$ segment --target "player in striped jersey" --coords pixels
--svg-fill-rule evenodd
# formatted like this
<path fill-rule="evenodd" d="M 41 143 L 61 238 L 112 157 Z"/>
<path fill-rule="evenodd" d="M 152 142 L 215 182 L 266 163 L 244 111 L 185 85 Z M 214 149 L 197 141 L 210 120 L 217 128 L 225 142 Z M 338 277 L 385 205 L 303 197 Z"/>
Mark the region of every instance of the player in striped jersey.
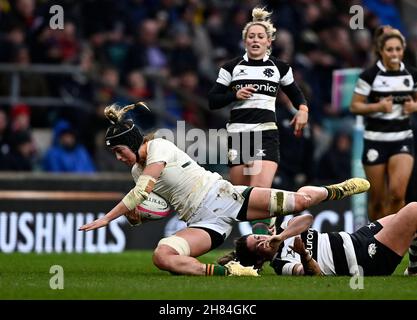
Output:
<path fill-rule="evenodd" d="M 405 39 L 400 31 L 389 26 L 381 26 L 377 31 L 375 39 L 376 52 L 379 59 L 374 66 L 366 70 L 361 74 L 357 83 L 352 101 L 351 112 L 365 116 L 366 123 L 364 135 L 364 148 L 362 157 L 365 173 L 371 184 L 368 208 L 369 219 L 373 221 L 388 214 L 396 213 L 405 203 L 405 195 L 414 164 L 414 148 L 413 135 L 410 125 L 410 114 L 417 111 L 417 70 L 405 65 L 402 61 L 406 44 Z M 417 274 L 417 237 L 410 246 L 409 257 L 410 263 L 406 273 Z"/>
<path fill-rule="evenodd" d="M 365 116 L 364 146 L 362 160 L 366 175 L 371 183 L 368 208 L 369 219 L 373 221 L 386 215 L 396 212 L 405 205 L 405 196 L 408 183 L 412 172 L 414 159 L 414 150 L 413 135 L 410 125 L 410 114 L 417 111 L 417 70 L 405 65 L 402 61 L 406 44 L 403 36 L 398 30 L 384 26 L 376 40 L 376 45 L 379 59 L 375 65 L 366 70 L 360 75 L 355 88 L 351 106 L 351 112 Z"/>
<path fill-rule="evenodd" d="M 413 202 L 400 209 L 398 213 L 387 216 L 370 223 L 351 234 L 344 232 L 321 233 L 309 228 L 313 220 L 312 216 L 308 214 L 298 216 L 283 222 L 276 236 L 256 235 L 246 235 L 236 241 L 236 258 L 243 266 L 254 265 L 257 269 L 266 261 L 270 261 L 276 273 L 280 275 L 304 275 L 307 268 L 309 274 L 336 275 L 355 275 L 359 274 L 367 276 L 386 275 L 392 274 L 402 259 L 415 235 L 417 228 L 417 202 Z M 298 236 L 301 237 L 302 242 L 297 243 Z"/>
<path fill-rule="evenodd" d="M 301 135 L 301 131 L 308 121 L 308 108 L 303 94 L 295 82 L 291 67 L 286 63 L 271 56 L 271 43 L 275 38 L 276 30 L 268 17 L 272 14 L 261 8 L 255 8 L 252 12 L 253 20 L 244 27 L 242 35 L 246 51 L 244 56 L 237 57 L 223 65 L 220 69 L 216 83 L 209 93 L 209 105 L 211 109 L 230 108 L 230 119 L 227 125 L 227 129 L 229 137 L 228 148 L 228 158 L 230 169 L 230 179 L 233 184 L 254 186 L 270 188 L 278 167 L 279 159 L 279 149 L 278 130 L 276 122 L 275 107 L 276 96 L 280 88 L 287 94 L 294 106 L 299 109 L 292 121 L 296 135 Z M 266 234 L 276 220 L 258 221 L 252 222 L 254 233 Z"/>

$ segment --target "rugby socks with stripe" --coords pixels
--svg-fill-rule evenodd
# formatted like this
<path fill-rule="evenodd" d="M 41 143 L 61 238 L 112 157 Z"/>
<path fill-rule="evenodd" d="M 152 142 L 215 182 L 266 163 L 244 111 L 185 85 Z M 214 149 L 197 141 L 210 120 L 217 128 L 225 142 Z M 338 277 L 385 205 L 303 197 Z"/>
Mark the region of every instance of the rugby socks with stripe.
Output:
<path fill-rule="evenodd" d="M 335 200 L 340 198 L 341 196 L 341 191 L 337 188 L 336 188 L 329 186 L 323 186 L 328 192 L 328 194 L 325 200 L 326 201 L 331 200 Z"/>
<path fill-rule="evenodd" d="M 208 276 L 227 276 L 228 274 L 226 267 L 218 265 L 212 264 L 206 264 L 205 275 Z"/>

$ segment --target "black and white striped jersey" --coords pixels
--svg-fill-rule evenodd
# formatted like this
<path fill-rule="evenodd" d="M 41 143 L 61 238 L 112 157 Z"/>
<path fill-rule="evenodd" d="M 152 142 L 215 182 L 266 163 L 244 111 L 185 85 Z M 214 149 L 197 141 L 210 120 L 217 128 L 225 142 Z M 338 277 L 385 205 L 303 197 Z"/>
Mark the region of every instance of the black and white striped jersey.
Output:
<path fill-rule="evenodd" d="M 300 235 L 305 247 L 313 258 L 317 261 L 324 275 L 353 275 L 358 273 L 358 265 L 354 247 L 351 237 L 348 233 L 344 232 L 326 233 L 320 233 L 313 229 L 309 229 Z M 301 263 L 301 259 L 299 255 L 292 250 L 289 246 L 293 246 L 295 237 L 291 237 L 283 242 L 270 264 L 278 275 L 292 275 L 292 271 L 295 265 Z M 287 226 L 288 221 L 284 221 L 277 232 L 282 232 Z"/>
<path fill-rule="evenodd" d="M 292 68 L 287 64 L 271 56 L 266 55 L 262 60 L 251 60 L 246 54 L 242 57 L 238 57 L 226 63 L 220 70 L 216 82 L 231 89 L 235 93 L 243 87 L 252 86 L 257 90 L 250 99 L 244 100 L 237 100 L 231 101 L 228 107 L 231 107 L 231 116 L 227 128 L 228 132 L 236 132 L 259 131 L 277 129 L 275 111 L 275 104 L 276 96 L 280 86 L 288 86 L 294 82 Z"/>
<path fill-rule="evenodd" d="M 417 70 L 411 67 L 407 67 L 402 63 L 399 71 L 388 71 L 384 66 L 380 60 L 374 66 L 361 73 L 357 82 L 354 92 L 368 97 L 368 103 L 376 103 L 382 98 L 392 95 L 393 99 L 393 107 L 392 112 L 388 113 L 378 112 L 369 114 L 364 116 L 365 122 L 365 127 L 364 138 L 368 140 L 379 141 L 397 141 L 414 137 L 410 125 L 409 115 L 404 114 L 403 109 L 403 105 L 409 96 L 414 96 L 417 90 Z"/>

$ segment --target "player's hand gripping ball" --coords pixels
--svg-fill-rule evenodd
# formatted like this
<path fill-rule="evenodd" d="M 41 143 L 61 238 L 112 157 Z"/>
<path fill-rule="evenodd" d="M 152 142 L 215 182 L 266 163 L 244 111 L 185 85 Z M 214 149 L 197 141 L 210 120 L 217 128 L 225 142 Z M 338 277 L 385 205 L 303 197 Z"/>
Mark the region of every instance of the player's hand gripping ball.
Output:
<path fill-rule="evenodd" d="M 159 220 L 164 218 L 168 216 L 173 210 L 170 204 L 163 198 L 157 194 L 153 192 L 151 192 L 146 200 L 140 204 L 133 210 L 124 215 L 132 226 L 136 226 L 149 221 L 154 220 Z"/>

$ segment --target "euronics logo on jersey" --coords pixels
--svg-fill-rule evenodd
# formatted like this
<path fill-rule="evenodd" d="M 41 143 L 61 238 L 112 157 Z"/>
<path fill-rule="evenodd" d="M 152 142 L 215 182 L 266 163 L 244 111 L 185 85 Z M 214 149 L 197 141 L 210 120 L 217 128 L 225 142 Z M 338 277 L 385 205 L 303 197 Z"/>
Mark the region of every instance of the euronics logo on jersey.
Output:
<path fill-rule="evenodd" d="M 272 93 L 276 93 L 277 89 L 277 86 L 274 84 L 270 84 L 269 82 L 265 84 L 243 84 L 245 85 L 239 84 L 237 84 L 231 88 L 236 92 L 239 90 L 245 87 L 252 87 L 256 89 L 256 91 L 264 91 Z"/>

